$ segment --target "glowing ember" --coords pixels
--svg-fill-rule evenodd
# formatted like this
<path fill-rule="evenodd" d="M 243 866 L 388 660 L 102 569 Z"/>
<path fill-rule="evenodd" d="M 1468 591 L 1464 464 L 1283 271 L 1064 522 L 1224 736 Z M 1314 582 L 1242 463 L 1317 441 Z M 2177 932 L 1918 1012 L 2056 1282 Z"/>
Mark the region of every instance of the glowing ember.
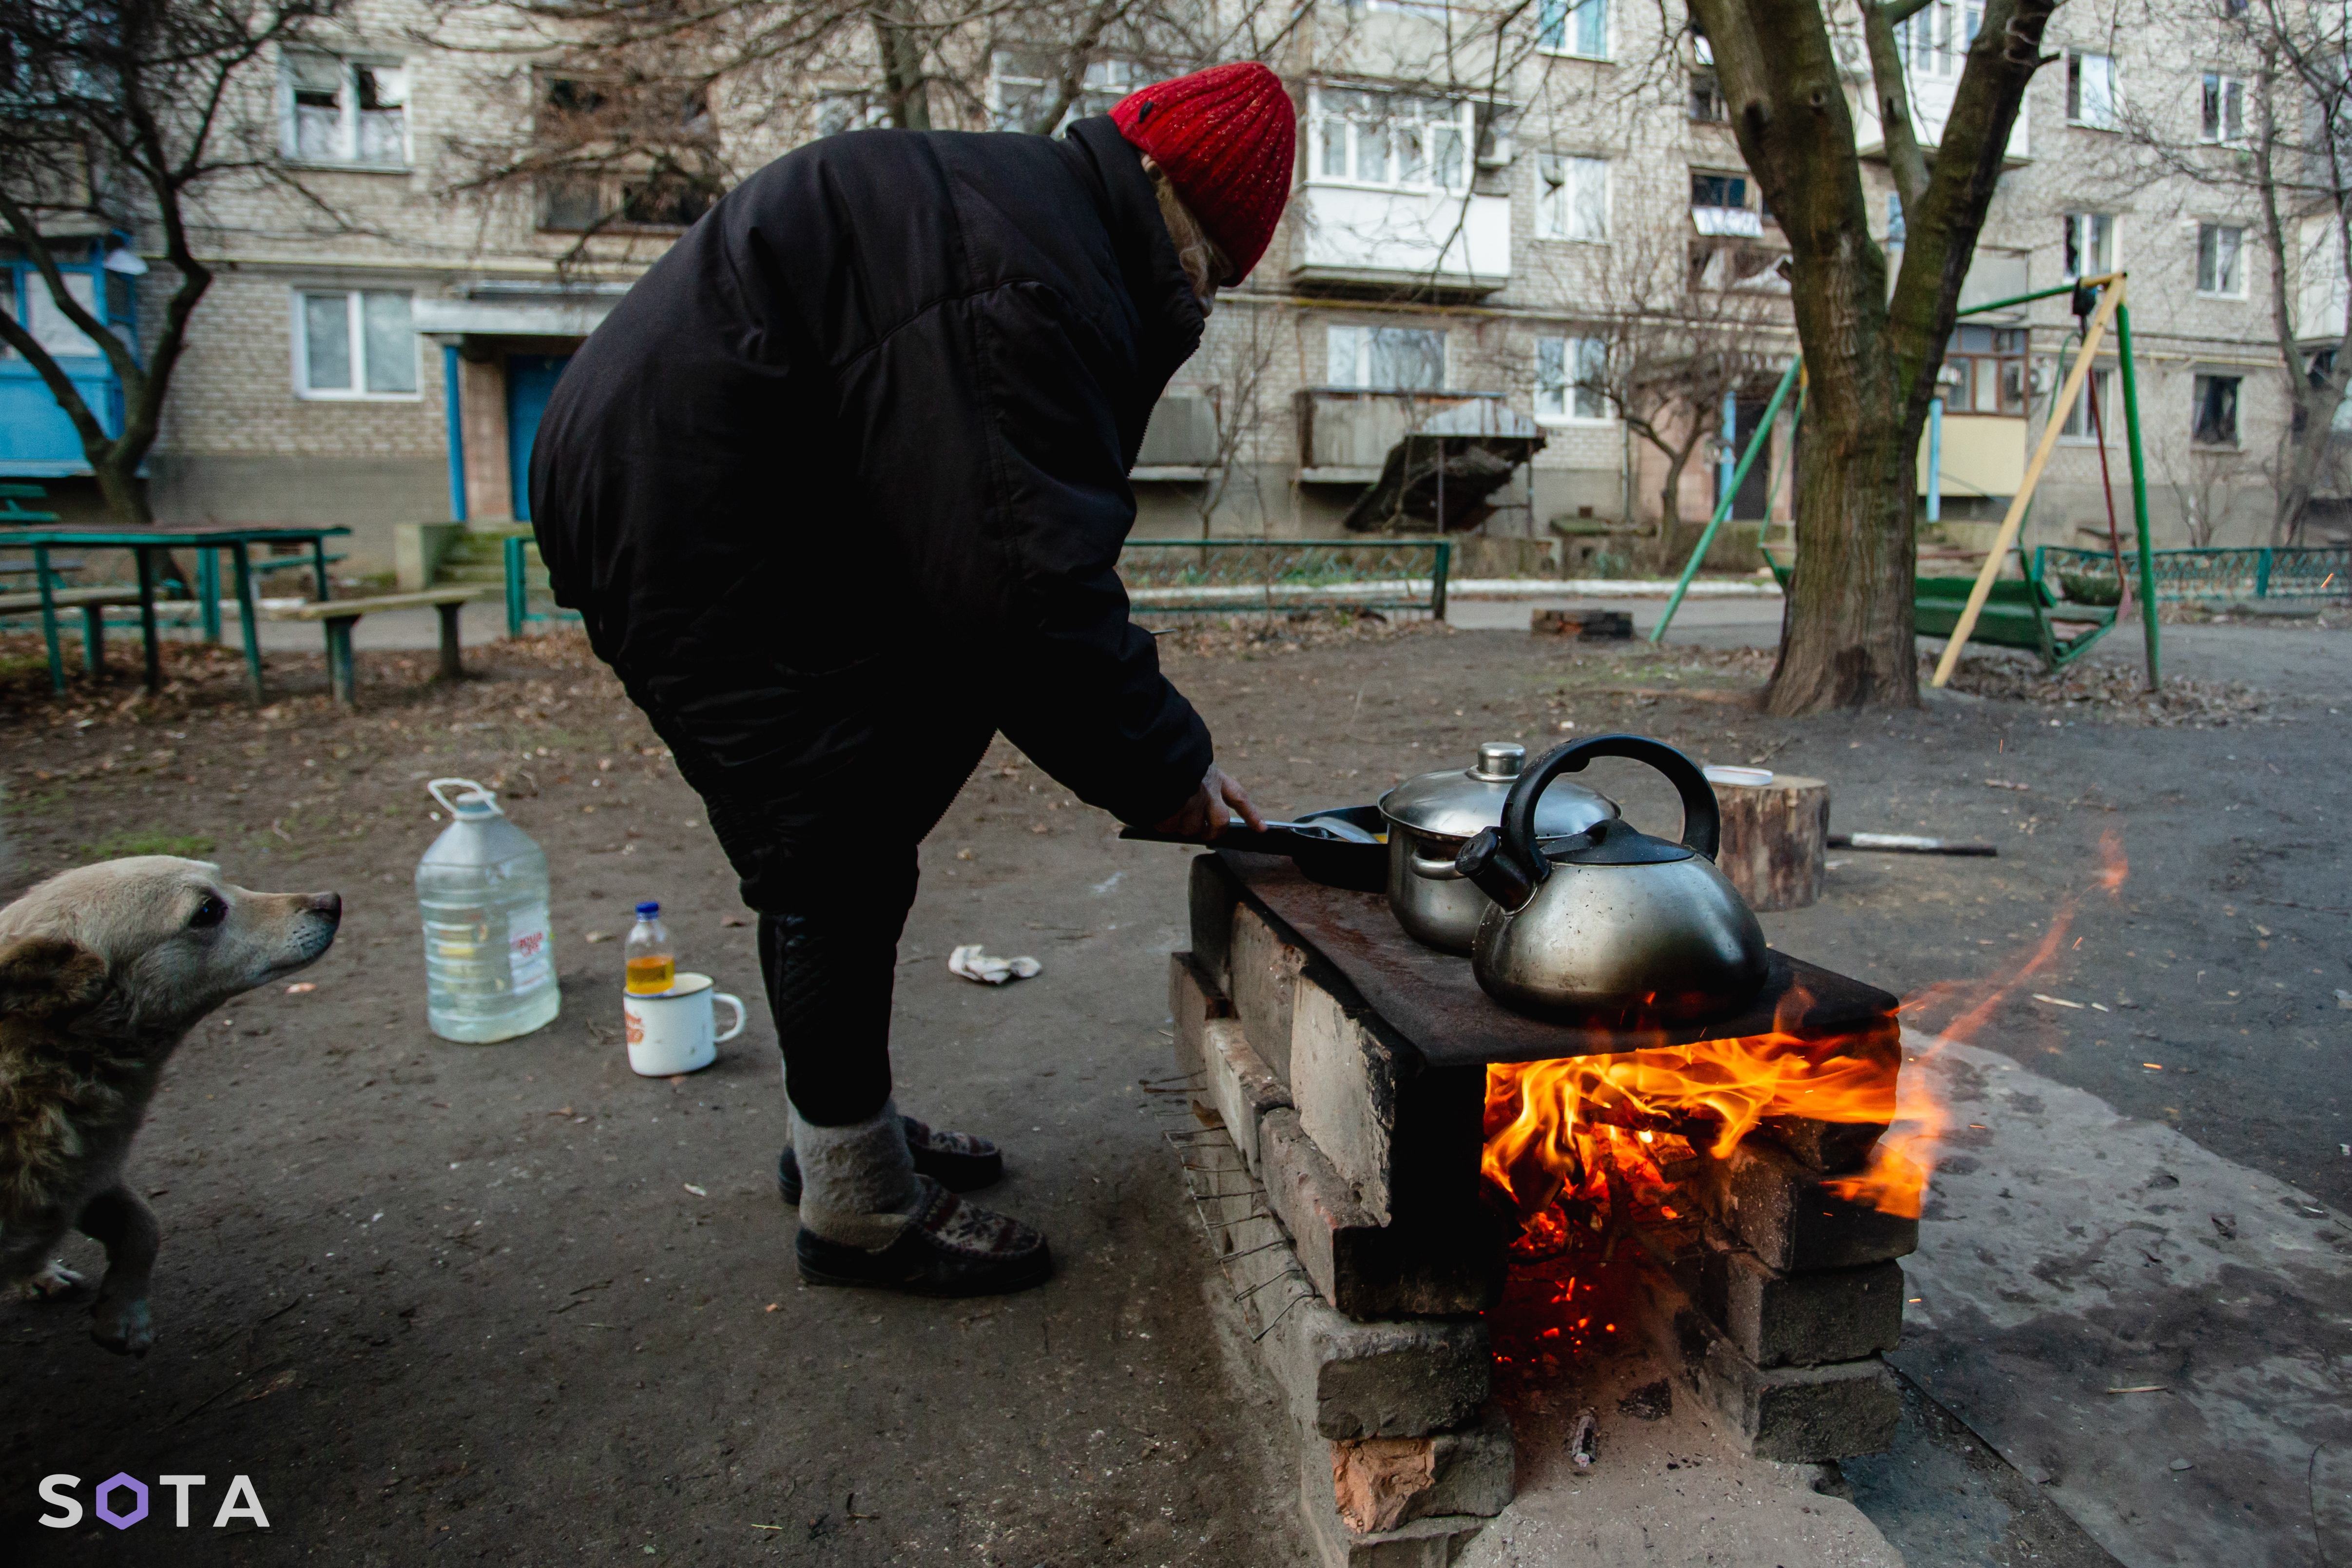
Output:
<path fill-rule="evenodd" d="M 1832 1194 L 1906 1217 L 1917 1217 L 1948 1118 L 1926 1073 L 1897 1074 L 1904 1057 L 1892 1022 L 1881 1032 L 1811 1041 L 1782 1032 L 1601 1056 L 1490 1066 L 1487 1071 L 1483 1172 L 1491 1192 L 1517 1213 L 1521 1231 L 1511 1250 L 1522 1258 L 1555 1256 L 1580 1231 L 1608 1239 L 1678 1219 L 1675 1173 L 1685 1160 L 1726 1157 L 1743 1137 L 1776 1118 L 1885 1129 L 1862 1172 L 1823 1184 Z M 1969 1040 L 2017 987 L 2061 955 L 2076 905 L 2071 896 L 2062 900 L 2040 942 L 2005 973 L 1989 982 L 1937 984 L 1904 1002 L 1896 1013 L 1905 1025 L 1951 1040 Z M 2102 837 L 2099 888 L 2118 898 L 2129 867 L 2113 831 Z"/>

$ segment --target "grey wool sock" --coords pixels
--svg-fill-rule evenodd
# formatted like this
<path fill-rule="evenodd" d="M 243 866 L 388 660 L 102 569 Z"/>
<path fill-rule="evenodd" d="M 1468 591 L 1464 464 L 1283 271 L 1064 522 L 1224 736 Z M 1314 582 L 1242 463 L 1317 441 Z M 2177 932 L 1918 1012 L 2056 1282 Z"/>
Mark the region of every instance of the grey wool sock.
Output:
<path fill-rule="evenodd" d="M 921 1195 L 896 1101 L 887 1100 L 879 1112 L 870 1120 L 838 1127 L 817 1127 L 805 1122 L 795 1107 L 790 1114 L 791 1136 L 803 1183 L 799 1212 L 800 1223 L 816 1236 L 837 1244 L 877 1250 L 894 1242 Z"/>

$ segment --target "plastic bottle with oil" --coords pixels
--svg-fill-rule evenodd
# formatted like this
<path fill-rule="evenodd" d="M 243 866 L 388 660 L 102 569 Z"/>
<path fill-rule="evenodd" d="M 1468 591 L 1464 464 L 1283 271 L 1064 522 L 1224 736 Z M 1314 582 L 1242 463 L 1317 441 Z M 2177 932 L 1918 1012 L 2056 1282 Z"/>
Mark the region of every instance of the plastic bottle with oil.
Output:
<path fill-rule="evenodd" d="M 659 903 L 648 900 L 635 905 L 636 921 L 629 933 L 625 948 L 625 991 L 643 995 L 662 994 L 671 990 L 676 981 L 677 966 L 673 943 L 659 919 Z"/>

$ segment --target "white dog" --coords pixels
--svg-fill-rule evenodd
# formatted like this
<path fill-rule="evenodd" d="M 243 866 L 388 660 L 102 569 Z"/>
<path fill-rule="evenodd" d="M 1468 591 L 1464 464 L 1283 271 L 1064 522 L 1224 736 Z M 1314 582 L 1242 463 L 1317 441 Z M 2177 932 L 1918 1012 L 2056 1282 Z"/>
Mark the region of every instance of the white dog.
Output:
<path fill-rule="evenodd" d="M 58 1294 L 81 1282 L 49 1256 L 68 1228 L 78 1228 L 105 1247 L 109 1264 L 95 1303 L 93 1338 L 114 1352 L 142 1355 L 153 1342 L 147 1292 L 160 1233 L 152 1212 L 120 1178 L 131 1145 L 170 1055 L 195 1022 L 231 997 L 310 964 L 331 944 L 341 913 L 338 894 L 259 894 L 227 884 L 210 863 L 166 857 L 139 857 L 93 864 L 53 877 L 0 910 L 0 1286 L 21 1282 L 32 1294 Z"/>

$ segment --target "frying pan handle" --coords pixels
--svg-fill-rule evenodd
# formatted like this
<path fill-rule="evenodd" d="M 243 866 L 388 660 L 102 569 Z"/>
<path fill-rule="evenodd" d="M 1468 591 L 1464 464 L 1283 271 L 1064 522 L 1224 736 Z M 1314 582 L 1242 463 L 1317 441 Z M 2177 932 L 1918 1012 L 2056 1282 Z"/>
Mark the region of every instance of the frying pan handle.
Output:
<path fill-rule="evenodd" d="M 1551 868 L 1535 842 L 1534 811 L 1544 791 L 1560 775 L 1580 771 L 1597 757 L 1616 756 L 1642 763 L 1663 773 L 1675 787 L 1685 814 L 1681 843 L 1712 861 L 1720 847 L 1720 813 L 1714 793 L 1698 766 L 1679 751 L 1650 738 L 1620 733 L 1569 742 L 1549 753 L 1517 781 L 1505 803 L 1501 825 L 1502 848 L 1535 883 L 1549 877 Z"/>

